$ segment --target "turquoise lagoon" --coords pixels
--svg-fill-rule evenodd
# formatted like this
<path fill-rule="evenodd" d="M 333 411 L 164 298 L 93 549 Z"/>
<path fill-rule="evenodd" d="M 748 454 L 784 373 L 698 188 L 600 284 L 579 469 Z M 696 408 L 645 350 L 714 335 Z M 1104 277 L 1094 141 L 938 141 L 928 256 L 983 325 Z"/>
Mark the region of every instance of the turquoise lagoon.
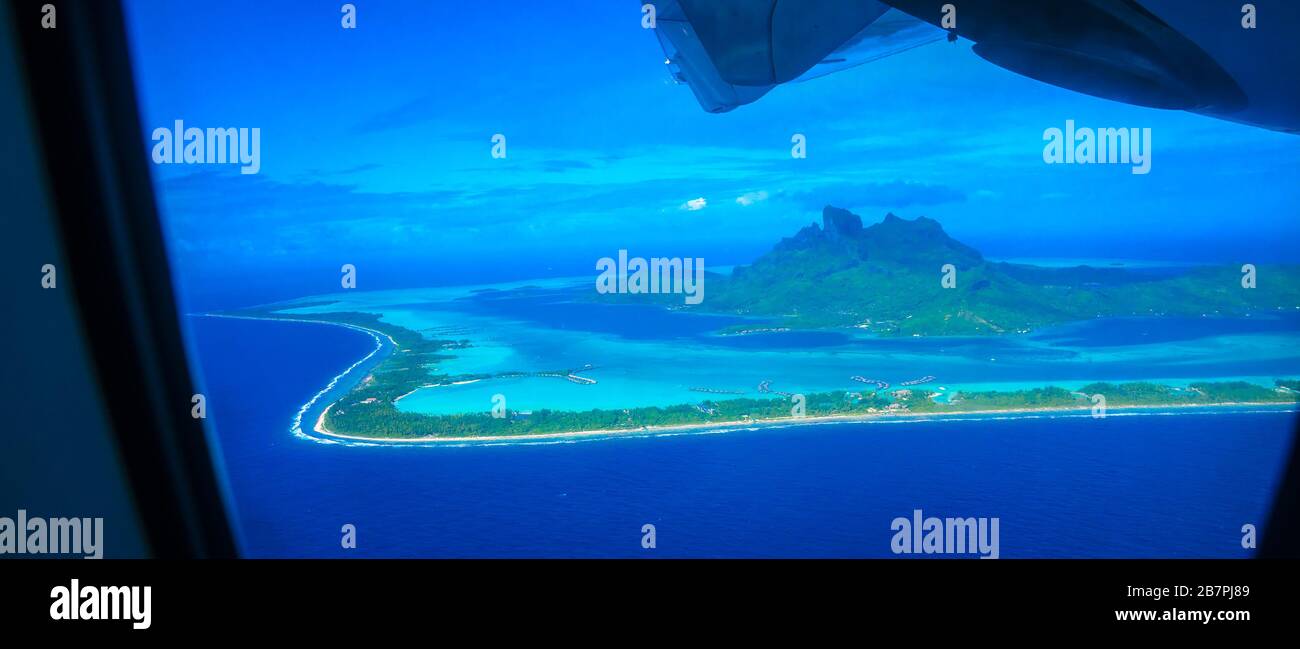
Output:
<path fill-rule="evenodd" d="M 739 318 L 677 311 L 650 304 L 604 304 L 593 302 L 591 279 L 566 278 L 499 284 L 331 294 L 282 303 L 285 313 L 356 311 L 380 314 L 383 320 L 434 338 L 468 340 L 472 347 L 449 351 L 456 356 L 431 368 L 438 375 L 574 370 L 597 383 L 579 384 L 560 377 L 536 376 L 486 379 L 462 384 L 422 388 L 397 401 L 401 410 L 434 415 L 490 411 L 495 395 L 503 395 L 512 410 L 587 410 L 695 403 L 708 399 L 775 396 L 757 390 L 765 380 L 773 391 L 792 393 L 870 390 L 851 376 L 887 381 L 894 390 L 907 380 L 933 375 L 937 380 L 919 387 L 936 392 L 1020 389 L 1051 385 L 1074 389 L 1095 381 L 1153 381 L 1178 386 L 1200 380 L 1244 380 L 1270 386 L 1276 378 L 1292 377 L 1300 359 L 1300 316 L 1289 312 L 1244 318 L 1113 318 L 1044 329 L 1026 334 L 977 338 L 883 338 L 852 330 L 717 335 L 718 329 L 745 321 Z M 329 300 L 329 305 L 292 306 Z"/>

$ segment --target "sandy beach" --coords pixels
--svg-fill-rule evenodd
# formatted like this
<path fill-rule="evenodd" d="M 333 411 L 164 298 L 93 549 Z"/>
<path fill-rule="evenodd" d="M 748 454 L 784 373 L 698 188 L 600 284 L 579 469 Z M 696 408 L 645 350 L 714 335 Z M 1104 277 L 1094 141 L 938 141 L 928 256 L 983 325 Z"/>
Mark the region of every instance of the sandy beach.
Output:
<path fill-rule="evenodd" d="M 685 433 L 715 429 L 779 427 L 795 424 L 804 425 L 863 422 L 893 419 L 909 420 L 930 418 L 940 419 L 971 415 L 1005 415 L 1030 417 L 1035 415 L 1051 413 L 1089 412 L 1090 404 L 1063 407 L 978 410 L 957 410 L 949 412 L 885 412 L 844 415 L 833 415 L 683 424 L 664 426 L 648 426 L 630 429 L 600 429 L 579 431 L 498 436 L 387 438 L 345 434 L 332 431 L 325 426 L 325 416 L 335 404 L 331 403 L 318 415 L 312 429 L 315 433 L 334 439 L 387 444 L 424 444 L 482 442 L 527 441 L 608 436 L 631 436 L 674 432 Z M 1298 402 L 1223 402 L 1208 404 L 1182 404 L 1117 406 L 1109 409 L 1113 412 L 1151 410 L 1155 409 L 1188 410 L 1211 407 L 1296 407 Z M 367 333 L 377 338 L 387 339 L 394 349 L 399 348 L 395 340 L 385 333 L 353 324 L 318 320 L 291 318 L 274 318 L 206 313 L 203 316 L 250 320 L 264 320 L 340 326 Z M 418 388 L 397 398 L 403 398 L 422 389 L 440 386 L 429 385 Z M 480 379 L 456 382 L 451 385 L 474 383 Z M 333 387 L 332 383 L 316 397 L 321 396 Z M 299 417 L 308 409 L 310 402 L 300 410 Z M 348 368 L 336 381 L 354 368 Z"/>
<path fill-rule="evenodd" d="M 795 424 L 802 425 L 865 422 L 887 419 L 941 419 L 969 415 L 986 415 L 995 414 L 1032 416 L 1036 414 L 1066 412 L 1088 412 L 1091 406 L 957 411 L 942 413 L 881 413 L 778 418 L 772 419 L 684 424 L 667 426 L 650 426 L 632 429 L 610 429 L 503 436 L 428 437 L 410 438 L 381 438 L 337 433 L 327 429 L 324 422 L 326 415 L 334 404 L 330 404 L 320 413 L 313 427 L 313 432 L 333 438 L 367 442 L 403 444 L 407 443 L 478 442 L 524 441 L 602 436 L 629 436 L 658 433 L 703 431 L 718 428 L 751 428 L 774 427 Z M 1111 408 L 1113 412 L 1160 409 L 1190 409 L 1213 407 L 1296 407 L 1297 403 L 1257 402 L 1226 402 L 1211 404 L 1152 405 L 1126 406 Z"/>

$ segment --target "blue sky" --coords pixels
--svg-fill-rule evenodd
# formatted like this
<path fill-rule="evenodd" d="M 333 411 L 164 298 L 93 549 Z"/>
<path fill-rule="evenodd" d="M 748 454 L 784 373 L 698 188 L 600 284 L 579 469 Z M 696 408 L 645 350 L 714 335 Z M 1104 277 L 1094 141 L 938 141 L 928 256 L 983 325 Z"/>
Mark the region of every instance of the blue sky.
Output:
<path fill-rule="evenodd" d="M 703 257 L 710 266 L 744 263 L 814 219 L 826 203 L 848 207 L 872 222 L 887 213 L 937 218 L 951 234 L 993 257 L 1064 256 L 1267 262 L 1292 258 L 1300 194 L 1300 141 L 1296 137 L 1183 113 L 1141 108 L 1095 99 L 1019 77 L 977 58 L 966 43 L 935 43 L 837 74 L 777 88 L 756 103 L 719 116 L 702 112 L 688 88 L 672 84 L 656 39 L 640 27 L 639 3 L 598 0 L 547 3 L 358 1 L 358 29 L 340 29 L 339 2 L 246 2 L 192 3 L 142 0 L 127 2 L 146 134 L 177 119 L 198 127 L 260 127 L 261 173 L 243 176 L 232 166 L 154 166 L 168 234 L 182 278 L 253 283 L 279 280 L 283 291 L 325 292 L 336 287 L 340 264 L 356 263 L 370 288 L 465 283 L 525 276 L 591 273 L 596 259 L 626 248 L 634 254 Z M 1138 177 L 1123 166 L 1044 165 L 1042 132 L 1069 119 L 1082 126 L 1152 128 L 1152 173 Z M 797 132 L 808 136 L 808 159 L 790 158 L 790 136 Z M 489 157 L 494 132 L 508 136 L 508 159 Z M 704 209 L 683 209 L 688 200 L 705 198 Z"/>

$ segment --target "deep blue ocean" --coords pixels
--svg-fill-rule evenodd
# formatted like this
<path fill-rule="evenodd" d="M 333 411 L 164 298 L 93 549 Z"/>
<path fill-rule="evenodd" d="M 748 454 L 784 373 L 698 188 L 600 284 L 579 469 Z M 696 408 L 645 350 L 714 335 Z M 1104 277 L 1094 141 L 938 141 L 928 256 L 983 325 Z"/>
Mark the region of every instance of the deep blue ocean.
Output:
<path fill-rule="evenodd" d="M 969 417 L 959 420 L 796 426 L 724 433 L 485 446 L 362 447 L 321 444 L 296 438 L 288 432 L 293 413 L 336 375 L 375 347 L 364 333 L 326 325 L 188 318 L 245 554 L 266 557 L 890 557 L 891 521 L 920 509 L 929 517 L 999 517 L 1001 557 L 1243 557 L 1241 525 L 1263 526 L 1294 423 L 1294 413 L 1221 409 L 1192 414 L 1024 419 Z M 342 549 L 340 528 L 356 525 L 357 548 Z M 657 548 L 642 549 L 642 525 L 656 525 Z"/>

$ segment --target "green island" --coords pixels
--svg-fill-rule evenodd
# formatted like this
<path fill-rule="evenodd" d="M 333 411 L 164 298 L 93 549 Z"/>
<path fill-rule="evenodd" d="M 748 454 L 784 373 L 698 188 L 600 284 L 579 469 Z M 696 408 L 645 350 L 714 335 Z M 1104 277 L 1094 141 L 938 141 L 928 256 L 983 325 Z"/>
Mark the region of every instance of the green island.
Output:
<path fill-rule="evenodd" d="M 1300 391 L 1267 388 L 1246 382 L 1198 382 L 1185 389 L 1140 382 L 1117 384 L 1098 383 L 1085 386 L 1080 393 L 1053 386 L 1020 391 L 960 393 L 953 403 L 940 403 L 924 392 L 914 391 L 911 396 L 884 396 L 875 393 L 827 392 L 805 394 L 805 411 L 799 418 L 792 414 L 792 398 L 707 400 L 699 404 L 576 412 L 540 410 L 526 414 L 510 411 L 506 417 L 495 418 L 489 414 L 430 415 L 401 412 L 389 401 L 368 401 L 355 393 L 338 402 L 321 418 L 325 430 L 332 434 L 389 439 L 508 437 L 585 432 L 630 432 L 675 426 L 701 427 L 835 417 L 859 417 L 1007 411 L 1090 409 L 1093 405 L 1090 394 L 1104 394 L 1108 408 L 1256 403 L 1267 404 L 1296 404 Z"/>
<path fill-rule="evenodd" d="M 1300 310 L 1300 266 L 1256 264 L 1253 288 L 1244 288 L 1242 266 L 1208 266 L 1152 272 L 1113 266 L 1048 267 L 986 260 L 979 251 L 950 237 L 937 221 L 923 217 L 907 220 L 891 214 L 865 228 L 860 216 L 829 205 L 823 210 L 822 225 L 813 223 L 784 239 L 750 265 L 737 267 L 728 275 L 706 274 L 707 296 L 700 305 L 682 305 L 681 295 L 600 295 L 588 299 L 612 302 L 640 299 L 690 311 L 763 318 L 763 325 L 735 325 L 722 333 L 739 334 L 778 329 L 858 329 L 880 336 L 983 336 L 1028 333 L 1040 327 L 1105 317 L 1235 317 Z M 951 269 L 951 288 L 941 284 L 945 269 Z"/>
<path fill-rule="evenodd" d="M 1300 401 L 1300 380 L 1277 380 L 1272 388 L 1241 381 L 1193 383 L 1184 388 L 1146 382 L 1089 384 L 1075 391 L 1053 386 L 1025 390 L 939 393 L 918 387 L 882 391 L 854 390 L 810 393 L 803 396 L 803 414 L 793 415 L 794 397 L 708 399 L 694 404 L 612 410 L 507 412 L 505 417 L 493 417 L 489 412 L 451 415 L 432 415 L 399 411 L 395 401 L 419 388 L 518 375 L 522 373 L 440 375 L 433 372 L 438 361 L 452 357 L 445 352 L 467 346 L 465 341 L 428 339 L 416 331 L 382 321 L 377 314 L 356 312 L 282 313 L 268 307 L 225 312 L 220 316 L 335 324 L 363 329 L 389 339 L 390 351 L 353 389 L 332 404 L 317 421 L 326 434 L 382 440 L 456 439 L 490 437 L 513 437 L 586 432 L 630 432 L 667 427 L 701 427 L 842 417 L 846 418 L 978 412 L 1091 409 L 1094 395 L 1104 395 L 1107 408 L 1193 406 L 1237 404 L 1293 404 Z M 531 373 L 575 377 L 581 369 Z"/>
<path fill-rule="evenodd" d="M 671 308 L 754 317 L 756 324 L 730 326 L 718 333 L 736 335 L 793 329 L 859 329 L 876 336 L 988 336 L 1021 334 L 1046 325 L 1111 316 L 1185 316 L 1228 317 L 1300 309 L 1300 272 L 1292 266 L 1258 267 L 1259 288 L 1245 289 L 1239 268 L 1199 268 L 1154 275 L 1121 268 L 1052 268 L 987 261 L 974 249 L 950 238 L 936 221 L 923 218 L 908 221 L 891 215 L 865 229 L 858 215 L 827 206 L 821 227 L 814 223 L 781 242 L 751 265 L 737 268 L 728 276 L 709 274 L 709 297 L 702 306 L 682 307 L 679 295 L 600 295 L 575 289 L 573 300 L 625 301 L 639 297 Z M 402 398 L 422 388 L 518 376 L 551 376 L 581 384 L 595 381 L 582 375 L 589 367 L 483 374 L 439 374 L 436 367 L 470 342 L 428 338 L 416 331 L 385 322 L 375 313 L 323 310 L 334 303 L 317 301 L 237 310 L 212 315 L 326 323 L 362 329 L 389 340 L 386 355 L 345 395 L 330 405 L 313 424 L 318 433 L 381 440 L 428 440 L 635 431 L 668 427 L 702 427 L 791 420 L 1003 411 L 1091 409 L 1096 395 L 1103 395 L 1106 408 L 1296 403 L 1300 398 L 1300 380 L 1278 380 L 1270 387 L 1244 382 L 1197 382 L 1183 388 L 1147 382 L 1089 384 L 1075 391 L 1053 386 L 1005 392 L 931 392 L 923 386 L 794 394 L 759 391 L 760 398 L 711 396 L 704 401 L 661 407 L 575 411 L 543 410 L 439 415 L 404 412 L 395 405 Z M 939 282 L 944 268 L 956 271 L 956 286 L 947 289 Z M 283 313 L 283 309 L 317 307 L 314 313 Z M 803 396 L 802 412 L 795 416 L 794 396 Z"/>

